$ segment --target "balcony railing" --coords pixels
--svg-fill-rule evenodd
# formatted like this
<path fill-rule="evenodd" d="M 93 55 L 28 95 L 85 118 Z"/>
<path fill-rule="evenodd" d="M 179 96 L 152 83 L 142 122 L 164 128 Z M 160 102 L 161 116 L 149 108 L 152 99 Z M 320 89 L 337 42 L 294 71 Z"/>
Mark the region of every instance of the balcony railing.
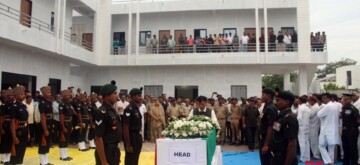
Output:
<path fill-rule="evenodd" d="M 38 19 L 26 14 L 21 12 L 6 5 L 2 3 L 0 3 L 0 15 L 3 15 L 16 21 L 17 21 L 24 26 L 31 28 L 38 29 L 39 31 L 43 31 L 54 35 L 55 33 L 54 34 L 55 27 Z"/>
<path fill-rule="evenodd" d="M 256 44 L 248 44 L 246 45 L 183 45 L 171 47 L 171 48 L 166 45 L 162 46 L 150 47 L 145 46 L 139 47 L 139 54 L 170 54 L 193 53 L 230 53 L 237 52 L 241 53 L 248 52 L 256 52 Z M 268 48 L 268 52 L 298 52 L 298 43 L 286 44 L 279 44 L 269 44 Z M 128 55 L 128 46 L 121 46 L 117 48 L 113 48 L 112 53 L 114 55 Z M 315 52 L 315 51 L 320 52 L 327 52 L 327 44 L 316 44 L 318 45 L 313 45 L 311 50 Z M 265 52 L 265 45 L 260 44 L 260 52 Z M 132 55 L 136 53 L 136 47 L 132 46 L 131 51 Z"/>
<path fill-rule="evenodd" d="M 64 39 L 75 45 L 79 46 L 87 50 L 92 51 L 93 51 L 93 44 L 84 40 L 78 36 L 74 35 L 76 34 L 71 35 L 70 33 L 66 32 L 64 34 Z"/>

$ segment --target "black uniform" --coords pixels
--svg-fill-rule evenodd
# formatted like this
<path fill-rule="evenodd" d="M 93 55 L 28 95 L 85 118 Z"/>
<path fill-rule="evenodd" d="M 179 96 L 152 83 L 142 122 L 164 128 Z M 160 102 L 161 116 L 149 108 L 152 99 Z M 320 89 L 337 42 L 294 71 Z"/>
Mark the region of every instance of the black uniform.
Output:
<path fill-rule="evenodd" d="M 136 165 L 138 164 L 139 156 L 141 151 L 142 145 L 142 137 L 141 133 L 142 125 L 142 116 L 139 109 L 136 104 L 132 102 L 130 105 L 125 108 L 123 118 L 123 123 L 125 124 L 129 124 L 129 134 L 130 144 L 132 147 L 134 152 L 130 153 L 126 152 L 125 159 L 125 165 Z M 126 141 L 124 141 L 125 148 L 127 146 Z"/>
<path fill-rule="evenodd" d="M 110 105 L 108 105 L 104 103 L 95 113 L 95 136 L 98 137 L 102 137 L 104 146 L 105 156 L 106 154 L 107 163 L 110 165 L 116 165 L 120 164 L 120 150 L 118 146 L 119 143 L 122 135 L 121 124 L 119 116 L 117 114 L 115 109 Z M 96 150 L 95 152 L 96 164 L 101 165 L 101 160 Z"/>
<path fill-rule="evenodd" d="M 44 134 L 44 130 L 41 124 L 40 123 L 41 138 L 39 143 L 38 154 L 45 154 L 49 153 L 51 138 L 50 134 L 52 131 L 52 113 L 53 115 L 52 102 L 50 101 L 48 101 L 44 98 L 42 98 L 39 103 L 39 108 L 40 114 L 45 114 L 46 118 L 46 126 L 49 133 L 49 136 L 45 136 Z"/>
<path fill-rule="evenodd" d="M 70 135 L 70 139 L 71 143 L 78 143 L 79 129 L 75 129 L 75 126 L 78 126 L 79 122 L 80 122 L 77 115 L 73 114 L 72 120 L 73 130 Z M 73 103 L 72 101 L 72 106 L 74 109 L 77 114 L 80 110 L 81 105 L 80 101 L 79 101 L 76 99 L 74 99 Z"/>
<path fill-rule="evenodd" d="M 341 114 L 343 122 L 342 137 L 342 141 L 344 153 L 344 165 L 357 165 L 358 159 L 357 140 L 358 135 L 359 133 L 357 120 L 360 118 L 358 109 L 354 106 L 350 104 L 346 104 L 342 107 L 342 111 Z"/>
<path fill-rule="evenodd" d="M 12 106 L 15 103 L 12 101 L 8 101 L 1 107 L 3 107 L 2 110 L 1 115 L 5 117 L 5 120 L 3 124 L 3 129 L 5 132 L 5 134 L 1 135 L 0 152 L 2 154 L 9 154 L 11 150 L 12 140 L 12 138 L 10 130 L 10 114 Z"/>
<path fill-rule="evenodd" d="M 16 136 L 19 140 L 19 144 L 16 144 L 15 147 L 16 155 L 12 155 L 10 159 L 10 164 L 22 164 L 27 144 L 28 136 L 28 127 L 27 123 L 29 115 L 28 112 L 26 105 L 25 105 L 21 102 L 16 101 L 12 106 L 10 114 L 10 118 L 16 120 L 15 123 L 19 123 L 18 124 L 15 131 L 16 132 Z"/>
<path fill-rule="evenodd" d="M 273 131 L 270 144 L 270 149 L 272 157 L 271 160 L 271 165 L 282 165 L 284 164 L 286 160 L 288 144 L 289 140 L 296 140 L 299 130 L 299 126 L 295 114 L 292 113 L 291 109 L 287 109 L 285 110 L 280 112 L 279 116 L 277 118 L 276 124 L 274 124 L 273 129 Z M 294 156 L 294 160 L 292 161 L 292 165 L 297 165 L 298 163 L 296 156 Z"/>
<path fill-rule="evenodd" d="M 95 104 L 91 103 L 88 108 L 89 110 L 89 115 L 90 115 L 92 119 L 91 123 L 94 124 L 95 122 L 95 114 L 97 110 L 97 108 Z M 90 140 L 94 140 L 95 135 L 94 128 L 90 128 L 89 131 L 88 138 L 89 142 Z"/>
<path fill-rule="evenodd" d="M 89 110 L 87 106 L 83 103 L 81 103 L 77 110 L 77 113 L 82 115 L 81 116 L 82 122 L 84 127 L 83 128 L 79 130 L 78 141 L 79 142 L 85 142 L 86 136 L 87 128 L 89 124 L 90 119 L 89 116 Z M 80 122 L 79 121 L 78 126 L 80 126 Z"/>
<path fill-rule="evenodd" d="M 273 126 L 273 124 L 276 120 L 278 115 L 277 109 L 272 101 L 269 103 L 265 104 L 263 111 L 263 117 L 261 118 L 260 135 L 260 141 L 259 148 L 261 164 L 264 165 L 268 165 L 270 164 L 271 156 L 270 152 L 266 153 L 267 154 L 262 154 L 261 151 L 264 146 L 266 138 L 267 132 L 267 130 L 269 126 Z"/>
<path fill-rule="evenodd" d="M 63 131 L 62 127 L 60 127 L 62 132 L 61 131 L 59 142 L 59 148 L 67 148 L 70 140 L 70 136 L 72 129 L 72 125 L 71 120 L 73 113 L 73 108 L 71 104 L 65 103 L 60 103 L 59 106 L 59 115 L 64 115 L 64 123 L 66 130 L 67 128 L 67 133 L 63 133 Z M 62 136 L 64 137 L 61 137 Z"/>

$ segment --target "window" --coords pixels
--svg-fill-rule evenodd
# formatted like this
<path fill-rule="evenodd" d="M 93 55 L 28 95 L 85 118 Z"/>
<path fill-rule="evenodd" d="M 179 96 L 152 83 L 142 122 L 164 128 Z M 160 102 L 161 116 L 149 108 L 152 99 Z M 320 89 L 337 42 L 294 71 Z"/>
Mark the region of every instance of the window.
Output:
<path fill-rule="evenodd" d="M 230 35 L 229 34 L 231 33 L 233 37 L 237 32 L 237 29 L 235 28 L 224 28 L 223 31 L 224 36 L 226 34 Z"/>
<path fill-rule="evenodd" d="M 102 87 L 103 86 L 91 86 L 91 93 L 94 93 L 99 94 Z"/>
<path fill-rule="evenodd" d="M 125 40 L 125 32 L 114 32 L 113 36 L 113 40 L 117 39 L 120 40 L 124 38 Z"/>
<path fill-rule="evenodd" d="M 293 34 L 295 30 L 294 27 L 282 27 L 281 30 L 282 34 L 285 35 L 287 31 L 288 33 L 289 31 L 289 35 L 292 35 Z"/>
<path fill-rule="evenodd" d="M 245 85 L 232 85 L 231 88 L 231 97 L 235 97 L 239 99 L 242 97 L 248 98 L 247 97 L 247 86 Z"/>
<path fill-rule="evenodd" d="M 347 71 L 347 85 L 349 85 L 347 86 L 352 85 L 352 76 L 351 71 Z"/>
<path fill-rule="evenodd" d="M 148 85 L 144 86 L 144 95 L 151 95 L 151 94 L 155 96 L 153 97 L 157 97 L 162 96 L 163 92 L 163 86 L 159 85 Z"/>
<path fill-rule="evenodd" d="M 140 37 L 139 41 L 139 45 L 142 46 L 146 46 L 146 39 L 148 34 L 150 34 L 150 38 L 151 36 L 151 31 L 140 31 L 140 33 L 139 37 Z"/>
<path fill-rule="evenodd" d="M 51 12 L 51 23 L 50 30 L 53 31 L 54 31 L 54 12 Z"/>
<path fill-rule="evenodd" d="M 197 37 L 206 38 L 207 34 L 207 30 L 205 29 L 195 29 L 194 32 L 194 38 L 199 38 Z"/>

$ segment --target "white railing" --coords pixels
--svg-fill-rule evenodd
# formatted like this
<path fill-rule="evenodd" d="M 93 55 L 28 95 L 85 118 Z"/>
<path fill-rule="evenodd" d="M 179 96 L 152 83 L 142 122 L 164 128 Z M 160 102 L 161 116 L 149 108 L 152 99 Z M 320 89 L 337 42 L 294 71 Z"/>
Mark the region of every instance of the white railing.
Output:
<path fill-rule="evenodd" d="M 74 34 L 71 35 L 70 33 L 66 32 L 64 34 L 64 39 L 75 45 L 79 46 L 87 50 L 92 51 L 93 51 L 93 44 L 84 40 L 78 36 Z"/>
<path fill-rule="evenodd" d="M 31 28 L 38 29 L 39 31 L 43 31 L 54 35 L 55 33 L 54 34 L 55 27 L 38 19 L 26 14 L 19 11 L 8 6 L 4 4 L 0 3 L 0 15 L 3 15 L 16 21 L 17 21 L 24 26 Z"/>

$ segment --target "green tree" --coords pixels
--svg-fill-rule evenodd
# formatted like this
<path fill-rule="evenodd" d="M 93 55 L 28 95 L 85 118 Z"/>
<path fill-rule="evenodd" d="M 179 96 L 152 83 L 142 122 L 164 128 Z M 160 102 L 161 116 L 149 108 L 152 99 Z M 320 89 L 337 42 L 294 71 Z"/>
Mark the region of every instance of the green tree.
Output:
<path fill-rule="evenodd" d="M 284 84 L 284 80 L 283 75 L 273 74 L 267 74 L 262 77 L 262 82 L 263 86 L 274 89 L 277 87 L 281 88 L 279 89 L 282 90 L 283 90 Z"/>
<path fill-rule="evenodd" d="M 317 78 L 323 78 L 328 74 L 334 74 L 336 73 L 336 69 L 343 66 L 354 65 L 356 65 L 357 61 L 347 58 L 343 58 L 339 61 L 331 62 L 325 65 L 326 66 L 322 69 L 317 69 L 316 73 L 318 74 Z"/>
<path fill-rule="evenodd" d="M 328 83 L 330 84 L 325 84 L 324 87 L 325 91 L 332 90 L 338 90 L 345 89 L 345 87 L 340 87 L 334 83 Z"/>

